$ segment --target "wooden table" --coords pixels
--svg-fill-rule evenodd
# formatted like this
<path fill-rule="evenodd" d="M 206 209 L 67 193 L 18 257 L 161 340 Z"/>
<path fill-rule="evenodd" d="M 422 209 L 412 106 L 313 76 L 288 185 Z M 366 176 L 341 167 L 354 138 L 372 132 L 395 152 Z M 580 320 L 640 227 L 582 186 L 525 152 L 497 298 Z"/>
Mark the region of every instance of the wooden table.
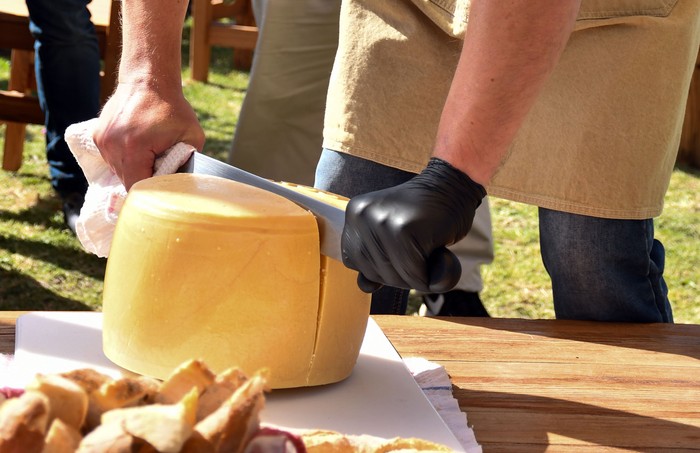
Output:
<path fill-rule="evenodd" d="M 572 451 L 576 452 L 631 451 L 661 452 L 700 451 L 700 325 L 653 325 L 502 319 L 374 316 L 402 357 L 419 356 L 444 365 L 451 377 L 457 398 L 485 451 L 507 452 Z M 0 312 L 0 352 L 12 353 L 14 349 L 14 324 L 19 312 Z"/>

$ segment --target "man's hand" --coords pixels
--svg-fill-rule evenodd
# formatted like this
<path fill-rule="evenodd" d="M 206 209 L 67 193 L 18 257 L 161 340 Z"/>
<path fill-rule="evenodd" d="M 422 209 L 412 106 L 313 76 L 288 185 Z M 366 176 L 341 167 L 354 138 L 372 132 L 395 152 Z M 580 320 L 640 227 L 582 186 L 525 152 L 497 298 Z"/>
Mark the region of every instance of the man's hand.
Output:
<path fill-rule="evenodd" d="M 204 144 L 204 133 L 190 104 L 185 100 L 180 86 L 166 88 L 155 85 L 149 81 L 140 82 L 120 83 L 101 113 L 94 135 L 95 142 L 103 157 L 123 182 L 127 190 L 137 181 L 152 176 L 154 162 L 157 156 L 179 142 L 184 142 L 201 151 Z"/>
<path fill-rule="evenodd" d="M 204 143 L 204 133 L 191 106 L 185 99 L 182 91 L 181 70 L 181 43 L 182 29 L 188 2 L 184 0 L 132 0 L 122 2 L 122 37 L 123 41 L 117 88 L 101 113 L 93 138 L 104 159 L 112 168 L 128 190 L 135 182 L 152 176 L 154 163 L 157 156 L 179 142 L 184 142 L 201 151 Z"/>
<path fill-rule="evenodd" d="M 364 291 L 371 292 L 384 285 L 430 292 L 444 292 L 455 286 L 461 274 L 461 268 L 455 256 L 445 248 L 463 238 L 470 230 L 475 212 L 486 193 L 483 187 L 445 161 L 433 157 L 424 171 L 403 184 L 391 188 L 365 194 L 352 198 L 346 208 L 346 222 L 342 237 L 343 262 L 348 267 L 359 271 L 358 284 Z"/>

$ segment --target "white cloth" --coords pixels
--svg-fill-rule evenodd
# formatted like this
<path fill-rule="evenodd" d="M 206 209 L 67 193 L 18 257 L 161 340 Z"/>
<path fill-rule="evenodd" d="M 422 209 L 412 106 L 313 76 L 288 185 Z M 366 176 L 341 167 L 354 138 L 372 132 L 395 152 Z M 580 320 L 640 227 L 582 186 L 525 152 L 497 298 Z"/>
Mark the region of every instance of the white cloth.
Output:
<path fill-rule="evenodd" d="M 481 453 L 482 449 L 477 442 L 473 430 L 469 427 L 466 414 L 460 408 L 457 400 L 453 397 L 451 381 L 444 367 L 440 365 L 418 357 L 403 358 L 405 364 L 428 399 L 446 424 L 463 447 L 466 453 Z"/>
<path fill-rule="evenodd" d="M 32 374 L 18 366 L 14 360 L 14 356 L 0 353 L 0 389 L 5 388 L 16 389 L 23 388 L 26 383 L 32 378 Z"/>
<path fill-rule="evenodd" d="M 125 187 L 111 168 L 103 159 L 93 139 L 93 130 L 97 120 L 94 119 L 71 125 L 65 130 L 65 140 L 83 171 L 89 184 L 84 204 L 76 224 L 76 234 L 83 247 L 88 251 L 102 257 L 108 256 L 117 219 L 127 195 Z M 192 146 L 182 143 L 178 143 L 157 158 L 154 165 L 154 176 L 172 174 L 183 164 L 195 150 Z"/>

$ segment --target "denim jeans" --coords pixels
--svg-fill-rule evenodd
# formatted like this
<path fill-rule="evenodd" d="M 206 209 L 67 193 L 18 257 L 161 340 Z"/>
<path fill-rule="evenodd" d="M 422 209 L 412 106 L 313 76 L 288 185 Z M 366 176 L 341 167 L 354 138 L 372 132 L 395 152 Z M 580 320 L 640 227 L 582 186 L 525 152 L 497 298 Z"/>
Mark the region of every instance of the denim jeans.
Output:
<path fill-rule="evenodd" d="M 557 319 L 568 319 L 629 322 L 672 322 L 672 312 L 667 296 L 667 288 L 663 279 L 664 251 L 662 244 L 654 239 L 653 220 L 618 220 L 597 218 L 539 208 L 540 238 L 543 262 L 552 282 L 555 312 Z M 324 149 L 317 167 L 315 187 L 349 197 L 399 184 L 411 178 L 413 174 L 342 153 Z M 372 313 L 405 314 L 408 291 L 385 287 L 372 295 Z"/>
<path fill-rule="evenodd" d="M 357 195 L 398 185 L 412 178 L 415 174 L 386 166 L 346 154 L 324 149 L 317 166 L 315 178 L 315 188 L 328 191 L 351 198 Z M 372 294 L 371 314 L 406 314 L 409 290 L 385 286 Z"/>
<path fill-rule="evenodd" d="M 673 322 L 672 310 L 667 295 L 668 291 L 663 276 L 665 254 L 663 245 L 654 238 L 653 219 L 637 220 L 605 219 L 567 213 L 540 208 L 539 215 L 541 251 L 545 267 L 551 278 L 555 312 L 557 319 L 568 319 L 627 322 Z"/>
<path fill-rule="evenodd" d="M 39 100 L 45 116 L 46 140 L 46 152 L 53 188 L 63 197 L 75 191 L 84 194 L 87 188 L 87 181 L 64 140 L 64 132 L 68 125 L 96 117 L 100 107 L 100 56 L 97 38 L 87 7 L 89 0 L 26 0 L 30 18 L 30 30 L 35 39 L 35 68 Z"/>

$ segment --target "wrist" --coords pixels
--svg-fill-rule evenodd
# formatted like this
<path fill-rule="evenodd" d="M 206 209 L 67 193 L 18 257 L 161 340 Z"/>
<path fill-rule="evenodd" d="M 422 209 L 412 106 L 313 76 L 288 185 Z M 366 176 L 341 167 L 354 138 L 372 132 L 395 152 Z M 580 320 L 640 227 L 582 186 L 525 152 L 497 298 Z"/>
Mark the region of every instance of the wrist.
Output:
<path fill-rule="evenodd" d="M 138 72 L 130 71 L 127 75 L 123 75 L 121 70 L 117 81 L 119 85 L 126 85 L 134 87 L 162 92 L 175 92 L 177 93 L 182 91 L 182 84 L 181 77 L 168 74 L 163 74 L 155 72 L 142 71 Z"/>
<path fill-rule="evenodd" d="M 453 165 L 449 162 L 439 157 L 434 156 L 429 161 L 426 170 L 434 171 L 439 174 L 446 184 L 452 187 L 458 188 L 465 192 L 467 192 L 475 199 L 482 200 L 487 194 L 483 185 L 473 179 L 465 172 Z"/>
<path fill-rule="evenodd" d="M 494 156 L 486 154 L 481 154 L 473 152 L 468 153 L 460 152 L 453 152 L 445 151 L 446 148 L 434 150 L 433 156 L 447 162 L 454 168 L 460 171 L 469 177 L 473 181 L 485 187 L 489 182 L 500 166 L 500 160 Z"/>
<path fill-rule="evenodd" d="M 162 97 L 182 96 L 182 79 L 179 71 L 163 71 L 158 68 L 143 64 L 135 65 L 131 65 L 127 62 L 121 62 L 117 81 L 119 86 L 128 87 L 129 92 L 146 91 L 159 93 Z"/>

